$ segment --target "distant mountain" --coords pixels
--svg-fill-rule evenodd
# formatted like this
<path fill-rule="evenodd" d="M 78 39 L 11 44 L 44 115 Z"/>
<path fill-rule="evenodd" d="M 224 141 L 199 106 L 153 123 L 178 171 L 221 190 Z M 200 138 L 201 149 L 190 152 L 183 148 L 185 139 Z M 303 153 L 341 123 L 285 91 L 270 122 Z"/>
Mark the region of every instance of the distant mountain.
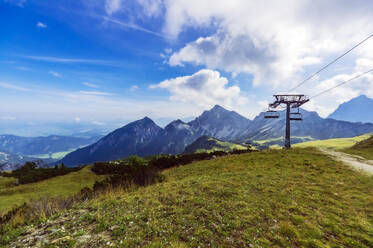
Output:
<path fill-rule="evenodd" d="M 161 130 L 157 136 L 149 145 L 148 151 L 152 154 L 175 154 L 182 153 L 187 145 L 188 145 L 197 139 L 200 135 L 188 124 L 180 120 L 176 120 L 167 125 L 163 130 Z"/>
<path fill-rule="evenodd" d="M 24 155 L 36 155 L 53 153 L 58 152 L 66 151 L 88 145 L 93 143 L 97 141 L 100 137 L 85 138 L 79 137 L 74 137 L 53 135 L 44 137 L 23 137 L 12 135 L 0 135 L 0 149 L 8 152 L 13 154 Z"/>
<path fill-rule="evenodd" d="M 233 111 L 229 111 L 217 105 L 210 110 L 205 111 L 198 117 L 188 123 L 178 120 L 172 122 L 163 129 L 156 125 L 151 119 L 147 118 L 133 122 L 123 127 L 118 129 L 91 145 L 73 152 L 69 154 L 60 161 L 70 166 L 92 163 L 98 161 L 105 161 L 119 159 L 132 155 L 143 156 L 164 153 L 162 154 L 175 154 L 182 153 L 186 147 L 194 142 L 202 136 L 214 137 L 220 141 L 239 143 L 269 139 L 274 144 L 283 144 L 282 138 L 285 132 L 285 113 L 280 111 L 280 118 L 276 119 L 264 119 L 264 112 L 251 121 L 244 117 Z M 292 121 L 291 134 L 296 142 L 315 139 L 325 139 L 356 136 L 367 133 L 373 132 L 373 124 L 355 123 L 322 118 L 315 112 L 301 111 L 304 120 L 300 122 Z M 209 145 L 209 142 L 201 142 L 202 145 Z"/>
<path fill-rule="evenodd" d="M 40 167 L 44 167 L 47 166 L 46 162 L 49 162 L 49 160 L 44 161 L 44 160 L 39 159 L 10 153 L 5 151 L 0 151 L 0 171 L 7 171 L 14 170 L 22 166 L 25 162 L 32 161 L 37 163 Z"/>
<path fill-rule="evenodd" d="M 123 158 L 132 155 L 138 155 L 143 156 L 163 153 L 164 154 L 175 154 L 182 153 L 186 146 L 190 144 L 198 138 L 204 135 L 212 136 L 223 139 L 234 139 L 244 130 L 248 128 L 250 121 L 244 117 L 233 111 L 229 111 L 216 104 L 211 110 L 203 112 L 201 116 L 188 123 L 178 120 L 172 122 L 163 129 L 159 127 L 151 120 L 147 118 L 131 123 L 117 130 L 103 138 L 93 145 L 80 149 L 69 154 L 60 161 L 69 166 L 77 165 L 101 161 L 113 160 Z M 149 134 L 144 140 L 137 137 L 142 137 L 144 133 Z M 118 146 L 113 146 L 114 141 L 118 143 Z M 153 131 L 150 133 L 144 129 L 149 129 Z M 118 139 L 122 140 L 119 143 Z"/>
<path fill-rule="evenodd" d="M 206 152 L 217 151 L 230 151 L 236 149 L 246 149 L 246 147 L 242 145 L 232 143 L 228 142 L 225 142 L 215 138 L 207 136 L 202 136 L 186 147 L 184 153 Z"/>
<path fill-rule="evenodd" d="M 341 120 L 353 122 L 373 123 L 373 99 L 369 98 L 365 95 L 361 95 L 361 96 L 354 98 L 349 101 L 342 104 L 331 114 L 327 118 L 332 118 L 337 120 Z"/>
<path fill-rule="evenodd" d="M 204 111 L 201 116 L 197 117 L 196 119 L 188 123 L 199 136 L 205 135 L 225 140 L 231 140 L 236 138 L 240 136 L 242 132 L 248 129 L 251 122 L 250 120 L 233 111 L 229 111 L 218 105 L 215 105 L 212 109 L 208 111 Z"/>
<path fill-rule="evenodd" d="M 77 150 L 67 155 L 60 161 L 69 166 L 93 163 L 97 161 L 104 161 L 121 159 L 131 155 L 137 155 L 142 156 L 152 154 L 153 148 L 147 145 L 156 138 L 163 128 L 158 127 L 150 118 L 146 117 L 142 119 L 131 123 L 112 132 L 95 143 L 89 146 Z"/>
<path fill-rule="evenodd" d="M 366 124 L 360 123 L 355 123 L 344 121 L 340 121 L 328 118 L 326 119 L 322 118 L 315 112 L 311 112 L 301 109 L 300 112 L 303 116 L 303 121 L 291 121 L 291 136 L 305 137 L 309 137 L 313 139 L 325 139 L 336 138 L 351 137 L 373 132 L 373 124 L 367 123 Z M 257 116 L 251 123 L 250 128 L 246 130 L 240 138 L 240 140 L 263 140 L 283 137 L 285 133 L 285 111 L 280 111 L 280 118 L 276 119 L 264 119 L 264 112 Z"/>

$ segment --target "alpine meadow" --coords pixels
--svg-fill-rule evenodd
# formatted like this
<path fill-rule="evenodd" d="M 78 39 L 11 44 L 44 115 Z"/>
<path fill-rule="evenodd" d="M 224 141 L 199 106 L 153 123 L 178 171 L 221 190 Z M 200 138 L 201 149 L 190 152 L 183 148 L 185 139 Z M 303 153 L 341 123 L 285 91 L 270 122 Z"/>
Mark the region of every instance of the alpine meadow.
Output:
<path fill-rule="evenodd" d="M 97 0 L 93 1 L 75 0 L 0 0 L 0 100 L 0 248 L 37 247 L 42 248 L 57 247 L 81 248 L 102 247 L 218 247 L 279 248 L 283 247 L 334 248 L 373 248 L 373 52 L 373 2 L 368 0 L 351 1 L 331 0 L 276 1 L 232 0 Z"/>

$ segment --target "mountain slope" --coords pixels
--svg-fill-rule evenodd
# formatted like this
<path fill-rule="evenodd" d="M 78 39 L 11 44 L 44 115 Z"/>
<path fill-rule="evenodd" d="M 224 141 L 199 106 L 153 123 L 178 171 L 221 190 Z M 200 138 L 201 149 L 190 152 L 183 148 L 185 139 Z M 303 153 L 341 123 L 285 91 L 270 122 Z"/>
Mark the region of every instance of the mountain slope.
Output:
<path fill-rule="evenodd" d="M 145 118 L 131 123 L 112 132 L 95 143 L 91 145 L 77 150 L 65 156 L 60 162 L 64 163 L 68 166 L 79 165 L 102 161 L 114 160 L 124 158 L 131 155 L 135 155 L 144 156 L 153 154 L 153 150 L 149 149 L 148 145 L 158 134 L 162 129 L 158 126 L 149 118 L 145 116 Z"/>
<path fill-rule="evenodd" d="M 365 95 L 361 95 L 361 96 L 354 98 L 349 101 L 342 104 L 331 114 L 327 117 L 329 118 L 333 118 L 334 119 L 355 122 L 365 122 L 373 123 L 373 99 L 369 98 Z"/>
<path fill-rule="evenodd" d="M 316 112 L 311 112 L 301 109 L 300 111 L 303 116 L 303 121 L 291 121 L 291 136 L 307 137 L 311 137 L 314 139 L 323 139 L 340 138 L 357 136 L 368 133 L 373 132 L 373 124 L 367 123 L 354 123 L 345 121 L 341 121 L 328 118 L 328 119 L 321 118 Z M 250 128 L 243 135 L 240 139 L 255 140 L 263 140 L 273 138 L 283 137 L 285 132 L 285 111 L 280 111 L 280 118 L 276 119 L 264 119 L 264 112 L 257 116 L 251 123 Z"/>
<path fill-rule="evenodd" d="M 33 161 L 38 160 L 38 159 L 25 156 L 16 154 L 13 154 L 6 151 L 0 151 L 0 171 L 8 171 L 16 169 L 23 165 L 25 162 L 29 161 Z"/>
<path fill-rule="evenodd" d="M 235 139 L 240 136 L 242 132 L 248 128 L 251 122 L 250 120 L 233 111 L 229 111 L 218 105 L 215 105 L 212 109 L 208 111 L 204 111 L 201 116 L 198 117 L 194 120 L 188 123 L 200 136 L 206 135 L 212 137 L 224 140 L 231 140 Z"/>
<path fill-rule="evenodd" d="M 91 144 L 96 141 L 97 141 L 99 137 L 87 138 L 54 135 L 43 137 L 23 137 L 12 135 L 0 135 L 0 149 L 14 154 L 29 155 L 33 155 L 46 154 L 65 151 L 77 148 Z"/>
<path fill-rule="evenodd" d="M 359 142 L 350 148 L 345 149 L 344 152 L 364 157 L 364 158 L 369 160 L 373 160 L 373 136 L 372 136 L 367 139 Z"/>
<path fill-rule="evenodd" d="M 61 161 L 68 165 L 72 166 L 100 161 L 105 161 L 123 158 L 132 155 L 137 155 L 141 156 L 157 154 L 175 154 L 182 153 L 187 145 L 189 145 L 201 136 L 206 135 L 228 140 L 238 137 L 248 126 L 251 121 L 233 111 L 229 111 L 217 105 L 210 110 L 205 111 L 198 117 L 194 120 L 188 123 L 178 120 L 172 122 L 163 129 L 159 127 L 151 120 L 147 118 L 131 123 L 124 127 L 117 130 L 106 136 L 96 143 L 88 147 L 83 148 L 73 152 L 64 157 Z M 147 128 L 152 129 L 152 133 L 144 139 L 139 138 L 143 133 L 147 133 Z M 149 125 L 141 125 L 144 121 Z"/>
<path fill-rule="evenodd" d="M 176 120 L 167 125 L 158 135 L 148 146 L 148 149 L 152 151 L 152 154 L 175 154 L 182 153 L 187 145 L 188 145 L 198 138 L 199 136 L 191 126 L 184 122 L 180 120 Z"/>
<path fill-rule="evenodd" d="M 30 221 L 4 233 L 5 246 L 14 247 L 29 247 L 42 240 L 45 246 L 108 247 L 242 247 L 358 247 L 365 248 L 372 247 L 373 241 L 373 203 L 372 195 L 373 181 L 371 177 L 361 174 L 321 153 L 314 149 L 295 149 L 287 151 L 275 150 L 223 157 L 204 161 L 200 161 L 162 171 L 165 178 L 163 182 L 129 190 L 113 191 L 101 197 L 75 204 L 72 209 L 55 214 L 51 217 L 43 217 L 43 221 L 37 223 Z"/>
<path fill-rule="evenodd" d="M 245 149 L 246 149 L 246 147 L 241 145 L 228 142 L 226 142 L 207 136 L 202 136 L 199 138 L 191 144 L 186 147 L 184 153 L 206 152 L 217 151 L 230 151 L 236 149 L 240 150 Z"/>

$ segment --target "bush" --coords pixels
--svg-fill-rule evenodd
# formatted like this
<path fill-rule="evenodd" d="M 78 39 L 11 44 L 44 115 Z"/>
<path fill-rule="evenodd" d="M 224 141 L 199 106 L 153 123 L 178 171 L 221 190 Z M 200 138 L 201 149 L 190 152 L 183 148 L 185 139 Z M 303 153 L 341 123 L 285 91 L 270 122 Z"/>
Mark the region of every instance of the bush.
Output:
<path fill-rule="evenodd" d="M 8 177 L 14 177 L 18 179 L 18 183 L 20 184 L 24 184 L 36 182 L 50 178 L 54 177 L 68 174 L 68 173 L 77 171 L 83 168 L 84 167 L 80 167 L 68 168 L 62 163 L 62 164 L 57 166 L 57 165 L 53 168 L 37 168 L 37 164 L 33 162 L 26 162 L 23 166 L 9 173 L 4 173 L 1 175 Z"/>

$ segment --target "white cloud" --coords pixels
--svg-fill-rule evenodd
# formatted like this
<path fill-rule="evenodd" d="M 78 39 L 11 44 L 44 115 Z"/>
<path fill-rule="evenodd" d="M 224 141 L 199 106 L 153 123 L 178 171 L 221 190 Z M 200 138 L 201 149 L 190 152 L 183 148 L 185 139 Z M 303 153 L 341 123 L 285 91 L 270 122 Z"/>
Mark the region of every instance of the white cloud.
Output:
<path fill-rule="evenodd" d="M 54 71 L 49 71 L 50 74 L 56 77 L 60 78 L 63 76 L 59 73 Z"/>
<path fill-rule="evenodd" d="M 138 3 L 142 6 L 143 10 L 144 13 L 148 16 L 157 16 L 161 14 L 161 12 L 163 5 L 162 0 L 137 0 Z"/>
<path fill-rule="evenodd" d="M 37 22 L 36 26 L 40 28 L 45 28 L 48 26 L 46 24 L 41 22 Z"/>
<path fill-rule="evenodd" d="M 98 85 L 87 82 L 82 82 L 82 84 L 88 87 L 93 88 L 99 88 L 99 86 Z"/>
<path fill-rule="evenodd" d="M 210 35 L 201 37 L 187 44 L 179 50 L 173 53 L 168 62 L 174 67 L 186 63 L 203 66 L 212 69 L 220 69 L 230 73 L 234 76 L 240 73 L 247 73 L 254 76 L 254 84 L 258 86 L 264 84 L 284 90 L 300 81 L 313 66 L 320 67 L 320 62 L 324 63 L 347 49 L 370 33 L 373 15 L 367 10 L 373 8 L 373 1 L 340 1 L 336 0 L 326 1 L 312 1 L 284 0 L 258 1 L 240 0 L 224 1 L 208 0 L 204 1 L 194 0 L 165 0 L 166 20 L 164 31 L 166 36 L 176 39 L 180 33 L 189 28 L 214 27 L 217 31 Z M 372 50 L 373 42 L 364 45 L 359 51 L 367 50 L 368 45 Z"/>
<path fill-rule="evenodd" d="M 327 117 L 331 113 L 342 103 L 350 100 L 353 98 L 364 94 L 373 99 L 373 73 L 369 73 L 355 80 L 349 82 L 340 87 L 338 87 L 312 100 L 308 103 L 304 105 L 304 109 L 317 111 L 322 117 Z M 315 95 L 337 85 L 354 77 L 366 71 L 366 68 L 362 67 L 357 62 L 356 69 L 353 73 L 347 74 L 339 74 L 325 80 L 323 80 L 311 91 L 315 92 L 311 96 Z M 370 69 L 373 68 L 373 63 L 371 63 Z"/>
<path fill-rule="evenodd" d="M 26 91 L 31 91 L 31 89 L 20 86 L 18 86 L 16 85 L 3 82 L 0 82 L 0 87 L 13 90 L 21 91 L 28 92 Z"/>
<path fill-rule="evenodd" d="M 120 0 L 106 0 L 105 3 L 105 9 L 107 14 L 110 15 L 111 15 L 116 12 L 120 10 L 122 3 L 122 1 Z"/>
<path fill-rule="evenodd" d="M 228 86 L 228 81 L 226 77 L 221 77 L 219 72 L 205 69 L 206 70 L 201 70 L 190 76 L 184 76 L 166 80 L 156 85 L 149 86 L 153 89 L 158 88 L 167 89 L 171 94 L 170 100 L 173 101 L 189 103 L 205 108 L 207 108 L 217 104 L 230 108 L 241 105 L 246 103 L 248 100 L 240 95 L 240 88 L 237 86 Z"/>
<path fill-rule="evenodd" d="M 140 88 L 136 85 L 134 85 L 130 87 L 130 91 L 133 92 L 139 89 Z"/>
<path fill-rule="evenodd" d="M 74 120 L 76 122 L 80 122 L 81 120 L 81 118 L 79 117 L 75 117 Z"/>
<path fill-rule="evenodd" d="M 86 95 L 91 95 L 106 96 L 110 96 L 115 94 L 112 93 L 105 92 L 99 91 L 79 91 L 79 93 Z"/>

